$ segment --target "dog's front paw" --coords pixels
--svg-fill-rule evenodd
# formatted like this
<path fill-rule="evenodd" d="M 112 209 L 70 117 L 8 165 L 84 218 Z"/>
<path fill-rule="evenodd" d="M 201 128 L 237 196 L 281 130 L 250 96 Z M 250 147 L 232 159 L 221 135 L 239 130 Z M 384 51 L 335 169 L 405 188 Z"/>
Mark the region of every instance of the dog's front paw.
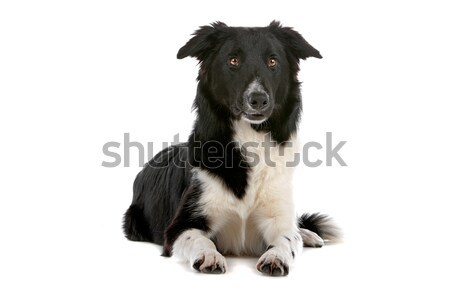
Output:
<path fill-rule="evenodd" d="M 277 253 L 276 248 L 272 248 L 264 253 L 259 259 L 256 268 L 261 272 L 268 275 L 273 276 L 284 276 L 289 274 L 289 266 L 287 260 L 283 258 L 280 254 Z"/>
<path fill-rule="evenodd" d="M 220 274 L 225 273 L 227 269 L 226 259 L 216 250 L 212 250 L 210 251 L 205 251 L 201 253 L 193 262 L 192 267 L 198 271 L 203 273 Z"/>

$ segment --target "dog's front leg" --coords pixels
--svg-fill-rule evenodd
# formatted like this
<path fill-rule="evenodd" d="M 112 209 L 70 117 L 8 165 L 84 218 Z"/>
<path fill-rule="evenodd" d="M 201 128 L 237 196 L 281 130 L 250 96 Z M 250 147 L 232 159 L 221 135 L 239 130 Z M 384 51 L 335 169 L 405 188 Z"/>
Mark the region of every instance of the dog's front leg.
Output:
<path fill-rule="evenodd" d="M 266 210 L 260 217 L 259 227 L 267 246 L 266 250 L 259 259 L 257 265 L 257 269 L 262 273 L 273 276 L 281 276 L 288 275 L 289 271 L 289 267 L 295 257 L 296 253 L 300 252 L 302 248 L 302 242 L 295 221 L 295 216 L 288 210 L 274 214 L 278 209 L 273 210 Z"/>
<path fill-rule="evenodd" d="M 198 271 L 204 273 L 225 273 L 227 269 L 225 258 L 218 252 L 215 245 L 211 239 L 211 230 L 209 226 L 211 223 L 207 218 L 207 214 L 203 213 L 199 203 L 203 194 L 200 181 L 194 179 L 183 194 L 180 206 L 174 218 L 166 230 L 164 236 L 164 241 L 163 256 L 171 256 L 172 254 L 190 262 L 191 266 Z"/>
<path fill-rule="evenodd" d="M 174 243 L 173 250 L 173 254 L 189 261 L 191 266 L 198 271 L 204 273 L 225 273 L 227 269 L 226 259 L 218 252 L 214 243 L 207 236 L 206 232 L 198 229 L 189 229 L 180 234 Z"/>

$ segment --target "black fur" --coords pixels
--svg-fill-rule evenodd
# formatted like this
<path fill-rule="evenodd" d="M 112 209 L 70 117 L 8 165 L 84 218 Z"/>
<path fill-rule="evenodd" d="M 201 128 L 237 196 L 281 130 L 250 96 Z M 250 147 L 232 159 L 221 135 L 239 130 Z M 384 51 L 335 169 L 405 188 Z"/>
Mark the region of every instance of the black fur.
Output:
<path fill-rule="evenodd" d="M 271 249 L 275 246 L 273 245 L 269 245 L 266 249 L 266 251 Z"/>
<path fill-rule="evenodd" d="M 171 256 L 172 246 L 176 239 L 184 230 L 192 228 L 200 229 L 204 231 L 208 231 L 208 223 L 206 217 L 194 213 L 198 207 L 197 204 L 197 200 L 200 196 L 202 192 L 201 186 L 199 182 L 193 180 L 190 185 L 185 191 L 182 196 L 182 202 L 173 219 L 167 228 L 165 234 L 165 239 L 164 243 L 163 256 Z"/>
<path fill-rule="evenodd" d="M 179 144 L 165 149 L 156 155 L 150 162 L 145 165 L 143 169 L 136 177 L 133 188 L 133 199 L 132 204 L 124 216 L 123 228 L 127 238 L 134 241 L 148 241 L 162 245 L 164 241 L 164 232 L 170 223 L 178 208 L 181 197 L 190 179 L 190 174 L 187 168 L 179 168 L 186 162 L 187 156 L 187 144 Z"/>
<path fill-rule="evenodd" d="M 316 213 L 305 213 L 300 217 L 298 219 L 298 227 L 307 229 L 314 232 L 318 235 L 325 240 L 334 240 L 340 237 L 341 234 L 339 229 L 333 223 L 330 217 L 324 214 Z"/>
<path fill-rule="evenodd" d="M 194 104 L 197 115 L 193 130 L 187 143 L 170 147 L 162 151 L 149 162 L 137 176 L 134 183 L 134 194 L 131 206 L 125 214 L 123 226 L 126 237 L 131 240 L 153 242 L 164 246 L 163 255 L 170 257 L 174 241 L 185 229 L 194 228 L 208 231 L 208 217 L 192 213 L 198 210 L 198 200 L 202 193 L 201 183 L 191 179 L 191 168 L 200 168 L 221 179 L 226 187 L 230 189 L 238 199 L 242 199 L 248 186 L 248 166 L 232 139 L 233 133 L 232 121 L 239 119 L 245 111 L 242 94 L 244 90 L 256 76 L 267 91 L 268 109 L 260 113 L 268 116 L 267 120 L 261 125 L 251 124 L 258 131 L 271 132 L 273 139 L 282 145 L 296 130 L 302 107 L 298 78 L 299 60 L 309 57 L 321 58 L 320 53 L 304 40 L 302 36 L 292 29 L 274 21 L 269 26 L 258 28 L 230 27 L 220 22 L 201 27 L 177 54 L 179 59 L 189 56 L 197 58 L 200 62 L 197 93 Z M 271 56 L 277 57 L 279 64 L 276 68 L 268 68 L 265 60 L 257 61 L 241 66 L 232 66 L 226 63 L 231 55 L 243 60 Z M 216 148 L 218 152 L 214 152 L 214 160 L 210 152 Z M 278 272 L 270 267 L 269 272 Z"/>

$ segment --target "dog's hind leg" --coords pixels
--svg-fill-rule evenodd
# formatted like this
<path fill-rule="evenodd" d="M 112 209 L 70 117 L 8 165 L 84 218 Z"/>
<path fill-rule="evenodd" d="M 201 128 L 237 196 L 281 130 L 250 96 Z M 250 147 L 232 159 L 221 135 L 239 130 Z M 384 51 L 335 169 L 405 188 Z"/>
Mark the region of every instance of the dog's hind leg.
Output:
<path fill-rule="evenodd" d="M 300 228 L 299 231 L 301 237 L 303 242 L 303 246 L 308 247 L 313 247 L 318 248 L 323 246 L 324 242 L 322 238 L 315 233 L 309 230 L 304 228 Z"/>
<path fill-rule="evenodd" d="M 150 229 L 149 225 L 144 215 L 142 208 L 137 205 L 132 204 L 126 212 L 123 219 L 123 228 L 125 235 L 129 240 L 136 241 L 142 241 L 153 242 L 153 238 Z"/>
<path fill-rule="evenodd" d="M 225 273 L 227 269 L 226 259 L 218 252 L 214 243 L 209 239 L 204 231 L 197 229 L 189 229 L 180 234 L 173 244 L 173 254 L 179 257 L 181 257 L 189 261 L 191 266 L 198 271 L 204 273 Z"/>

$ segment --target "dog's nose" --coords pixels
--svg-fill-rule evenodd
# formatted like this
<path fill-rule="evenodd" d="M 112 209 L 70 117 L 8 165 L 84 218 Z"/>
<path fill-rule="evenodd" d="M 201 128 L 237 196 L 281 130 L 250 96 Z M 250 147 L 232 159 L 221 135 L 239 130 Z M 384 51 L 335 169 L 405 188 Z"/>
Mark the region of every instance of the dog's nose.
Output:
<path fill-rule="evenodd" d="M 253 93 L 249 98 L 248 102 L 249 102 L 250 107 L 255 110 L 261 111 L 265 109 L 266 109 L 269 104 L 269 99 L 267 95 L 263 93 Z"/>

